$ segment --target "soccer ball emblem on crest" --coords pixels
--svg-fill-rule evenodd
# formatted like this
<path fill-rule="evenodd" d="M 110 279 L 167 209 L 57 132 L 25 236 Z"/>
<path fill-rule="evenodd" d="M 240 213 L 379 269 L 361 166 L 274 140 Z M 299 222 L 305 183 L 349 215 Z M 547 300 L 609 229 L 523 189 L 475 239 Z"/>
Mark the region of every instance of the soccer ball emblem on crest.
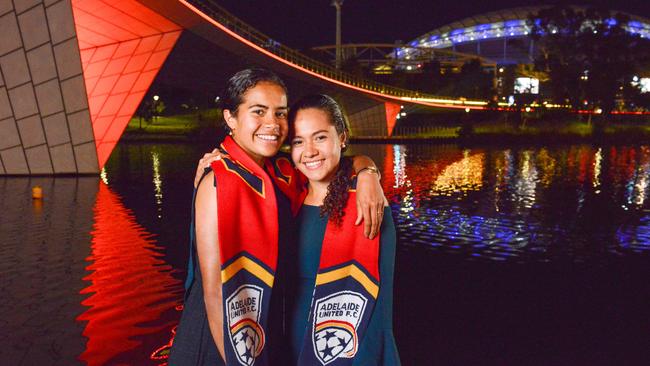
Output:
<path fill-rule="evenodd" d="M 335 359 L 339 357 L 350 358 L 356 354 L 357 342 L 357 337 L 356 332 L 352 325 L 347 323 L 327 322 L 326 323 L 317 325 L 314 338 L 318 358 L 323 364 L 327 364 Z"/>
<path fill-rule="evenodd" d="M 264 335 L 262 330 L 256 322 L 246 319 L 235 325 L 231 330 L 231 335 L 238 359 L 241 364 L 248 366 L 253 365 L 255 358 L 262 352 Z"/>
<path fill-rule="evenodd" d="M 357 329 L 365 311 L 367 300 L 363 295 L 352 291 L 342 291 L 319 299 L 315 302 L 313 323 L 312 340 L 316 357 L 324 366 L 340 358 L 353 358 L 357 351 L 358 345 Z"/>
<path fill-rule="evenodd" d="M 227 299 L 225 309 L 227 316 L 229 331 L 229 337 L 239 363 L 244 366 L 250 366 L 254 364 L 255 360 L 261 353 L 264 347 L 265 341 L 265 336 L 264 331 L 259 323 L 261 308 L 263 291 L 260 287 L 252 285 L 242 285 Z"/>

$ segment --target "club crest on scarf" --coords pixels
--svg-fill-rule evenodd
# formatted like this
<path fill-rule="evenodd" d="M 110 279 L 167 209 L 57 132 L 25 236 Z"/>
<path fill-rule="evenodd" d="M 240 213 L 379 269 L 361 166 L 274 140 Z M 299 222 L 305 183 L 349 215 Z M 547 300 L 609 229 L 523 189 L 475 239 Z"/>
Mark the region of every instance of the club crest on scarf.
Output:
<path fill-rule="evenodd" d="M 259 320 L 261 312 L 263 289 L 257 286 L 251 285 L 242 285 L 226 300 L 228 327 L 230 331 L 228 335 L 236 354 L 238 362 L 242 365 L 247 366 L 253 365 L 257 356 L 261 353 L 265 342 L 265 335 L 263 329 L 259 324 Z"/>
<path fill-rule="evenodd" d="M 368 300 L 361 294 L 351 291 L 341 291 L 323 298 L 316 300 L 312 338 L 315 353 L 319 361 L 324 365 L 328 364 L 339 358 L 352 358 L 357 353 L 359 338 L 356 331 L 362 319 Z"/>

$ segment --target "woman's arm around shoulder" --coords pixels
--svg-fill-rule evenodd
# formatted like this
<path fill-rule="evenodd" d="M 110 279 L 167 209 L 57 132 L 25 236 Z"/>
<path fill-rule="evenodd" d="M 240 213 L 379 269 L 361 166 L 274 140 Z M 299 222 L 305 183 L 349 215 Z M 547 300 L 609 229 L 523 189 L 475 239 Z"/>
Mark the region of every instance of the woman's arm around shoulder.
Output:
<path fill-rule="evenodd" d="M 352 158 L 354 172 L 357 174 L 357 193 L 356 195 L 357 217 L 355 225 L 361 224 L 362 219 L 364 224 L 364 235 L 370 239 L 374 238 L 379 232 L 382 221 L 384 207 L 387 203 L 380 181 L 380 174 L 373 160 L 366 156 L 362 155 L 357 155 Z"/>

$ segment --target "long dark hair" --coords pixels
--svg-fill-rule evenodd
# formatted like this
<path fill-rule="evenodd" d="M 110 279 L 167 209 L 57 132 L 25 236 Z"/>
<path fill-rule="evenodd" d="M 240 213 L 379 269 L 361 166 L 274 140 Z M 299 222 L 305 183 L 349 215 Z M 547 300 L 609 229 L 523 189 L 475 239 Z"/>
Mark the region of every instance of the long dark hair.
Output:
<path fill-rule="evenodd" d="M 320 207 L 320 217 L 328 216 L 329 220 L 340 226 L 342 219 L 345 214 L 344 209 L 349 195 L 348 193 L 351 183 L 352 161 L 348 158 L 342 156 L 340 161 L 334 179 L 328 184 L 327 193 L 323 203 Z M 339 135 L 345 133 L 346 138 L 344 142 L 347 143 L 348 130 L 345 117 L 336 101 L 332 97 L 325 95 L 320 94 L 316 95 L 310 95 L 302 98 L 291 107 L 288 118 L 290 128 L 293 132 L 293 127 L 296 115 L 300 110 L 313 108 L 325 112 L 328 116 L 329 122 L 335 127 L 336 131 Z M 342 146 L 342 154 L 346 148 Z"/>
<path fill-rule="evenodd" d="M 261 82 L 268 82 L 280 86 L 287 94 L 287 89 L 283 81 L 274 73 L 266 69 L 260 68 L 248 68 L 235 73 L 228 81 L 220 99 L 220 107 L 225 110 L 229 110 L 233 115 L 237 114 L 238 108 L 243 102 L 243 95 L 250 89 L 254 87 Z M 224 123 L 225 132 L 230 132 L 230 129 L 226 123 Z"/>

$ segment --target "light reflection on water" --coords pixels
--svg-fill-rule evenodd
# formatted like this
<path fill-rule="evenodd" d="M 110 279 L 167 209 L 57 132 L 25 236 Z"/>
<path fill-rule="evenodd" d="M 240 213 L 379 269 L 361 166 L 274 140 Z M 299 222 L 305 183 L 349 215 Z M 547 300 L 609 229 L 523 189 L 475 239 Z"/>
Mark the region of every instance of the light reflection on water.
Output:
<path fill-rule="evenodd" d="M 162 186 L 162 181 L 160 173 L 160 163 L 159 154 L 156 150 L 151 152 L 152 163 L 153 177 L 153 182 L 155 195 L 155 201 L 158 213 L 157 218 L 162 218 L 161 214 L 162 208 L 162 201 L 163 197 Z"/>
<path fill-rule="evenodd" d="M 104 184 L 100 183 L 94 210 L 94 221 L 91 245 L 91 254 L 87 259 L 90 264 L 85 269 L 91 273 L 83 278 L 90 284 L 79 293 L 91 295 L 83 300 L 81 304 L 89 308 L 76 319 L 86 323 L 83 335 L 88 338 L 86 349 L 78 358 L 89 365 L 101 365 L 125 362 L 132 364 L 146 364 L 150 362 L 148 354 L 159 345 L 156 340 L 161 334 L 168 335 L 177 320 L 176 306 L 181 304 L 182 282 L 172 276 L 174 270 L 163 259 L 155 236 L 137 223 L 132 211 L 124 207 L 120 198 Z"/>
<path fill-rule="evenodd" d="M 388 151 L 394 154 L 385 158 L 394 164 L 384 169 L 386 193 L 392 203 L 401 244 L 428 247 L 435 251 L 464 255 L 469 259 L 525 262 L 532 261 L 550 261 L 561 258 L 577 261 L 602 260 L 603 251 L 615 254 L 626 252 L 633 247 L 635 251 L 648 250 L 648 204 L 650 165 L 650 150 L 649 146 L 604 148 L 584 145 L 551 148 L 491 149 L 487 148 L 461 149 L 455 146 L 435 147 L 395 145 Z"/>
<path fill-rule="evenodd" d="M 100 179 L 107 179 L 104 172 L 103 178 L 91 177 L 72 178 L 52 177 L 20 178 L 0 178 L 0 279 L 0 315 L 3 330 L 0 334 L 3 349 L 0 353 L 3 365 L 72 365 L 82 363 L 88 365 L 158 365 L 149 358 L 153 351 L 166 343 L 179 317 L 176 306 L 180 304 L 183 290 L 181 271 L 172 267 L 164 258 L 162 240 L 138 223 L 133 211 L 125 206 L 122 199 Z M 33 185 L 41 185 L 44 193 L 43 200 L 32 200 L 30 192 Z"/>

